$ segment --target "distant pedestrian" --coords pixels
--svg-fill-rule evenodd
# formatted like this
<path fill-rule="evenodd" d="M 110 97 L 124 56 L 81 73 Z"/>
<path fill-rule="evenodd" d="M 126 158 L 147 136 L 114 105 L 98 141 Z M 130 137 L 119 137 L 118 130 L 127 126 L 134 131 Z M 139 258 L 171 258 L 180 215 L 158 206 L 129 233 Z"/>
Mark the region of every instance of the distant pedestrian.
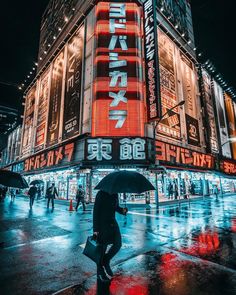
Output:
<path fill-rule="evenodd" d="M 191 186 L 191 182 L 187 179 L 185 181 L 185 193 L 184 197 L 185 199 L 189 199 L 190 197 Z"/>
<path fill-rule="evenodd" d="M 217 201 L 218 199 L 218 194 L 219 190 L 218 192 L 218 187 L 216 183 L 213 187 L 213 194 L 215 194 L 216 198 Z"/>
<path fill-rule="evenodd" d="M 168 193 L 169 199 L 171 199 L 173 195 L 173 185 L 171 181 L 170 180 L 168 187 Z"/>
<path fill-rule="evenodd" d="M 173 182 L 173 187 L 174 199 L 177 199 L 178 197 L 178 186 L 176 178 Z"/>
<path fill-rule="evenodd" d="M 46 194 L 46 198 L 48 198 L 47 204 L 47 208 L 49 208 L 50 200 L 52 204 L 52 210 L 54 210 L 54 200 L 56 197 L 57 196 L 58 198 L 58 193 L 56 187 L 55 188 L 55 183 L 51 183 L 53 184 L 47 189 Z"/>
<path fill-rule="evenodd" d="M 13 188 L 10 189 L 11 202 L 13 202 L 15 198 L 16 194 L 16 190 Z"/>
<path fill-rule="evenodd" d="M 99 191 L 96 196 L 94 207 L 93 216 L 93 225 L 94 239 L 98 241 L 98 242 L 102 248 L 102 256 L 99 263 L 97 265 L 97 276 L 99 280 L 103 281 L 108 281 L 112 278 L 113 274 L 110 266 L 110 262 L 113 257 L 117 254 L 121 247 L 122 243 L 121 239 L 121 235 L 118 224 L 115 218 L 115 211 L 126 216 L 128 209 L 120 207 L 119 204 L 118 194 L 113 194 L 111 195 L 103 191 Z M 112 245 L 107 252 L 108 244 L 112 244 Z"/>
<path fill-rule="evenodd" d="M 37 192 L 37 187 L 34 185 L 32 185 L 29 190 L 28 193 L 30 200 L 30 204 L 29 202 L 30 208 L 31 209 L 32 209 L 34 202 Z"/>
<path fill-rule="evenodd" d="M 82 185 L 79 185 L 79 187 L 76 193 L 76 197 L 77 203 L 75 208 L 77 212 L 80 202 L 81 202 L 83 207 L 83 211 L 87 210 L 86 209 L 85 204 L 85 190 L 84 190 Z"/>

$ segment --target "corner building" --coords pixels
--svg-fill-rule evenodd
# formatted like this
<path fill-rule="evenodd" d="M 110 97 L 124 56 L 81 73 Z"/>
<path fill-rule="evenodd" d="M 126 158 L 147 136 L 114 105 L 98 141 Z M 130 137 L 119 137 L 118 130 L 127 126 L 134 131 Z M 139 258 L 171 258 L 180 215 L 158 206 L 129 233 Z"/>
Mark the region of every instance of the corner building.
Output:
<path fill-rule="evenodd" d="M 116 169 L 134 169 L 145 175 L 158 189 L 159 200 L 167 200 L 173 197 L 169 189 L 172 183 L 176 183 L 179 198 L 186 194 L 186 187 L 191 184 L 193 195 L 209 195 L 215 182 L 223 186 L 220 178 L 216 173 L 216 156 L 207 149 L 208 143 L 206 139 L 203 113 L 204 98 L 200 91 L 192 25 L 191 10 L 188 0 L 149 1 L 105 1 L 51 0 L 42 18 L 37 76 L 25 92 L 25 107 L 21 147 L 21 160 L 11 166 L 13 170 L 23 172 L 28 180 L 43 179 L 42 191 L 46 189 L 53 181 L 58 188 L 60 198 L 69 199 L 74 198 L 78 184 L 82 184 L 86 188 L 88 200 L 93 201 L 96 193 L 93 188 L 107 174 Z M 129 195 L 129 201 L 145 201 L 145 195 Z M 168 110 L 168 114 L 158 124 L 154 133 L 154 126 Z M 148 196 L 152 203 L 156 201 L 152 193 Z M 184 105 L 174 108 L 181 100 L 185 101 Z M 230 180 L 231 186 L 235 185 L 234 180 Z"/>

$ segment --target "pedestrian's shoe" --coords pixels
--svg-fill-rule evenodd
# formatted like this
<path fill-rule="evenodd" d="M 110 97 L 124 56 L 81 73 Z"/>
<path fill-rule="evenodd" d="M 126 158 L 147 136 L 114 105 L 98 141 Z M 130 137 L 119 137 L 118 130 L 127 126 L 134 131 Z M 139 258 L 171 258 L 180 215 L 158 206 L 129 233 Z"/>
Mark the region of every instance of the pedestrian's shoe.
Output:
<path fill-rule="evenodd" d="M 104 259 L 105 261 L 104 260 L 104 265 L 105 271 L 108 277 L 111 279 L 114 275 L 110 266 L 109 260 Z"/>
<path fill-rule="evenodd" d="M 110 279 L 106 273 L 105 271 L 105 267 L 103 266 L 100 268 L 99 269 L 97 274 L 97 278 L 102 282 L 109 282 L 110 280 Z"/>

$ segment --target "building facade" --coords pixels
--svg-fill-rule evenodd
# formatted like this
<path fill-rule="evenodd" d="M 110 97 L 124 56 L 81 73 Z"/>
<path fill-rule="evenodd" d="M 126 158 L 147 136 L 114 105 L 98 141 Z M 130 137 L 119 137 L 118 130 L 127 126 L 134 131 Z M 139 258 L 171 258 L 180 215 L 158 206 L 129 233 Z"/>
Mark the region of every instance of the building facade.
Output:
<path fill-rule="evenodd" d="M 12 165 L 12 169 L 24 173 L 28 181 L 39 178 L 44 181 L 44 190 L 54 181 L 59 189 L 59 198 L 74 199 L 78 184 L 83 184 L 87 192 L 87 198 L 92 202 L 96 193 L 93 188 L 106 175 L 116 169 L 134 169 L 145 175 L 155 186 L 160 200 L 186 196 L 190 190 L 190 195 L 206 195 L 211 194 L 215 185 L 224 192 L 234 192 L 236 182 L 231 176 L 236 175 L 236 145 L 228 142 L 229 138 L 236 136 L 235 119 L 236 104 L 228 94 L 224 92 L 221 86 L 196 59 L 190 4 L 188 0 L 126 1 L 109 1 L 51 0 L 42 19 L 37 76 L 25 92 L 25 106 L 20 155 L 20 160 Z M 130 200 L 144 200 L 144 196 L 130 195 Z M 150 194 L 151 201 L 155 202 L 154 192 Z M 183 105 L 175 107 L 183 100 Z"/>

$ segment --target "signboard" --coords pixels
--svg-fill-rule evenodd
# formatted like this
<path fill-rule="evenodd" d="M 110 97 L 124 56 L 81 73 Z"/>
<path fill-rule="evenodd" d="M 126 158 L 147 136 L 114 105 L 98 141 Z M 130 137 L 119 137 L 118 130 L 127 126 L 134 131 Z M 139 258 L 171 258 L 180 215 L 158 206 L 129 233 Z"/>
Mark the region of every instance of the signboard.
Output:
<path fill-rule="evenodd" d="M 236 175 L 236 162 L 225 160 L 220 162 L 220 167 L 221 171 L 227 174 L 232 175 Z"/>
<path fill-rule="evenodd" d="M 208 73 L 204 70 L 202 70 L 202 90 L 204 102 L 205 109 L 206 125 L 208 137 L 207 140 L 208 140 L 210 145 L 210 149 L 212 153 L 218 153 L 219 151 L 218 142 L 217 131 L 215 114 L 213 100 L 211 85 L 211 78 Z"/>
<path fill-rule="evenodd" d="M 223 156 L 228 157 L 226 158 L 231 158 L 231 154 L 230 145 L 231 144 L 227 143 L 228 139 L 228 134 L 226 118 L 224 100 L 223 91 L 219 84 L 218 85 L 216 81 L 213 81 L 213 87 L 215 100 L 217 112 L 218 128 L 219 128 L 220 138 L 222 148 L 222 152 Z"/>
<path fill-rule="evenodd" d="M 47 140 L 47 146 L 51 146 L 57 143 L 58 141 L 60 122 L 61 105 L 62 87 L 63 78 L 64 60 L 64 49 L 63 49 L 54 61 L 53 64 L 51 82 L 50 94 L 49 109 L 48 121 Z"/>
<path fill-rule="evenodd" d="M 178 165 L 186 167 L 188 166 L 197 168 L 208 169 L 214 169 L 215 163 L 214 158 L 213 156 L 209 154 L 205 154 L 187 149 L 179 146 L 158 141 L 156 141 L 156 160 L 160 161 L 160 163 L 165 163 L 165 164 L 169 163 L 171 165 Z"/>
<path fill-rule="evenodd" d="M 200 140 L 199 125 L 198 118 L 197 95 L 196 87 L 197 83 L 197 79 L 193 64 L 185 55 L 180 52 L 180 63 L 182 79 L 183 94 L 183 98 L 185 101 L 186 126 L 187 132 L 187 138 L 188 144 L 196 146 L 200 146 Z"/>
<path fill-rule="evenodd" d="M 72 161 L 75 150 L 75 143 L 69 143 L 65 145 L 49 151 L 41 153 L 37 155 L 30 157 L 24 161 L 24 172 L 28 172 L 36 170 L 48 168 L 60 165 L 61 166 L 68 164 Z"/>
<path fill-rule="evenodd" d="M 34 114 L 35 109 L 36 91 L 36 85 L 34 85 L 29 91 L 26 97 L 25 110 L 24 121 L 23 128 L 23 132 L 22 147 L 21 152 L 22 156 L 27 156 L 31 151 L 33 139 L 33 134 Z"/>
<path fill-rule="evenodd" d="M 36 152 L 44 148 L 44 146 L 46 138 L 46 123 L 48 110 L 49 90 L 50 84 L 49 86 L 50 80 L 50 69 L 48 69 L 42 76 L 40 82 L 39 90 L 38 109 L 38 113 L 36 129 L 35 146 L 35 152 Z"/>
<path fill-rule="evenodd" d="M 175 47 L 174 43 L 160 30 L 158 30 L 158 44 L 159 60 L 160 74 L 161 96 L 161 105 L 163 114 L 179 103 L 177 95 L 177 89 L 176 68 L 175 64 L 176 60 L 176 56 Z M 158 133 L 172 138 L 179 139 L 181 138 L 180 120 L 179 109 L 178 107 L 168 113 L 168 114 L 158 125 Z"/>
<path fill-rule="evenodd" d="M 85 162 L 91 165 L 94 164 L 115 164 L 119 165 L 126 164 L 144 164 L 148 162 L 151 158 L 151 142 L 144 138 L 132 138 L 128 137 L 118 138 L 109 138 L 90 138 L 86 140 L 85 149 Z"/>
<path fill-rule="evenodd" d="M 144 25 L 144 51 L 145 63 L 146 85 L 146 91 L 147 113 L 148 121 L 157 119 L 160 115 L 160 95 L 159 76 L 158 59 L 157 36 L 157 31 L 156 8 L 156 4 L 155 0 L 148 0 L 143 3 L 144 19 L 143 21 Z"/>
<path fill-rule="evenodd" d="M 64 28 L 70 21 L 75 12 L 75 7 L 79 0 L 50 0 L 44 13 L 42 17 L 41 26 L 40 37 L 39 56 L 43 58 L 46 56 L 43 51 L 47 51 L 50 49 L 48 44 L 52 45 L 55 41 L 55 36 L 57 39 L 58 34 L 62 33 Z M 41 61 L 39 59 L 39 66 L 41 65 Z M 68 19 L 65 22 L 65 16 Z"/>
<path fill-rule="evenodd" d="M 225 106 L 228 122 L 228 127 L 229 137 L 236 138 L 236 120 L 235 116 L 234 107 L 232 99 L 229 95 L 225 93 Z M 236 144 L 235 142 L 231 142 L 232 157 L 236 160 Z"/>
<path fill-rule="evenodd" d="M 92 107 L 92 137 L 103 136 L 139 136 L 144 136 L 144 106 L 142 94 L 143 90 L 143 86 L 140 70 L 142 66 L 141 51 L 141 42 L 140 11 L 138 5 L 134 3 L 103 2 L 99 2 L 96 7 L 96 22 L 95 31 L 96 41 L 95 62 L 96 74 L 94 82 L 94 99 Z"/>
<path fill-rule="evenodd" d="M 177 30 L 182 34 L 185 34 L 185 38 L 187 39 L 189 34 L 188 30 L 187 19 L 187 9 L 186 4 L 187 6 L 187 1 L 185 0 L 158 0 L 157 3 L 158 8 L 161 9 L 162 13 L 167 17 L 169 22 L 170 22 L 175 26 L 177 26 Z"/>
<path fill-rule="evenodd" d="M 66 82 L 65 90 L 64 107 L 63 132 L 63 139 L 67 139 L 74 136 L 79 133 L 80 124 L 80 113 L 81 95 L 82 73 L 83 48 L 84 46 L 84 25 L 77 30 L 77 31 L 68 43 L 67 50 Z"/>

